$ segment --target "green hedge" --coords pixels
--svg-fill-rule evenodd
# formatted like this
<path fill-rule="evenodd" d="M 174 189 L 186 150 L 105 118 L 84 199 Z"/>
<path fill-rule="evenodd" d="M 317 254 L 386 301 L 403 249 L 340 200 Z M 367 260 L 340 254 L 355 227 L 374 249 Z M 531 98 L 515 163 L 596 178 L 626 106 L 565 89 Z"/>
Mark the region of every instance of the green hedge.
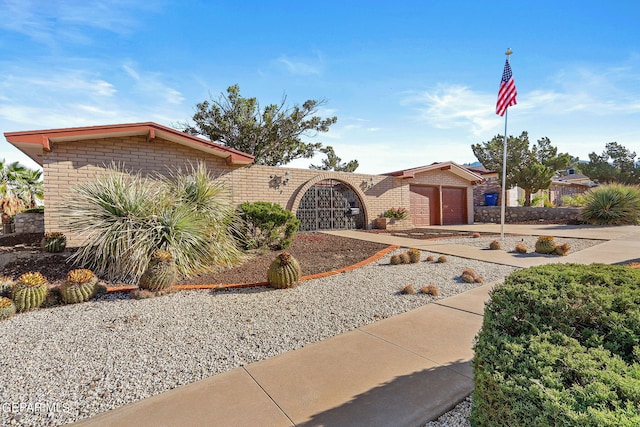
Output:
<path fill-rule="evenodd" d="M 486 308 L 483 326 L 476 340 L 474 362 L 475 390 L 473 395 L 472 426 L 640 426 L 640 270 L 620 266 L 559 264 L 541 266 L 518 271 L 509 276 L 503 284 L 496 287 Z"/>

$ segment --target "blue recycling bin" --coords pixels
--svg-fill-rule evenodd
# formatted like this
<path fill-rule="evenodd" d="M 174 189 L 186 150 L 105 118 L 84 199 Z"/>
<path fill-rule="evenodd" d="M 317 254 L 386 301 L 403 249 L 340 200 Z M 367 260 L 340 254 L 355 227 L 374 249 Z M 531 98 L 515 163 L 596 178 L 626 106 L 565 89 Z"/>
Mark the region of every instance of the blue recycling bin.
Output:
<path fill-rule="evenodd" d="M 497 206 L 498 197 L 498 193 L 487 193 L 483 196 L 485 197 L 485 202 L 486 206 Z"/>

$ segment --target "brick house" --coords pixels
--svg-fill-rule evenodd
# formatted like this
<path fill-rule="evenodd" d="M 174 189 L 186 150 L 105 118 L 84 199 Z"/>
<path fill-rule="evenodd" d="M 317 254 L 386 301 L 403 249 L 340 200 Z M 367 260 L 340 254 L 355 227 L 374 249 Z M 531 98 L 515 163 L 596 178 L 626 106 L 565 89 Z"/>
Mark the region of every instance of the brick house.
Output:
<path fill-rule="evenodd" d="M 301 230 L 360 228 L 372 228 L 374 219 L 391 207 L 403 207 L 411 212 L 409 226 L 473 223 L 473 184 L 483 181 L 481 176 L 452 162 L 436 163 L 431 165 L 378 175 L 256 165 L 251 155 L 151 122 L 4 133 L 5 139 L 43 167 L 46 206 L 44 219 L 46 231 L 65 231 L 61 208 L 65 200 L 73 196 L 73 188 L 76 183 L 92 179 L 113 162 L 123 165 L 126 170 L 137 171 L 144 175 L 167 174 L 173 169 L 203 160 L 213 175 L 227 183 L 234 203 L 265 201 L 275 202 L 292 211 L 302 222 Z M 73 246 L 75 236 L 68 235 L 69 243 Z"/>

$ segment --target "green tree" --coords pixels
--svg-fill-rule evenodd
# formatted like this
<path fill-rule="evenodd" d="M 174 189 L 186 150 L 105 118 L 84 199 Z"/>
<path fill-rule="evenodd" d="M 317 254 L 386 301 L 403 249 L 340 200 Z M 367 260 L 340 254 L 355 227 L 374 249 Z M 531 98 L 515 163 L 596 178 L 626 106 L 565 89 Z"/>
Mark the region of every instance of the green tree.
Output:
<path fill-rule="evenodd" d="M 320 149 L 321 152 L 327 155 L 327 158 L 322 160 L 322 165 L 310 165 L 310 169 L 319 170 L 329 170 L 347 172 L 354 172 L 358 168 L 359 164 L 357 160 L 352 160 L 346 163 L 342 162 L 342 159 L 336 155 L 334 150 L 332 146 L 327 146 Z"/>
<path fill-rule="evenodd" d="M 44 191 L 43 182 L 41 179 L 42 175 L 42 171 L 25 168 L 25 169 L 18 173 L 15 177 L 13 190 L 16 196 L 22 200 L 26 208 L 33 208 L 37 206 L 37 200 L 44 200 Z"/>
<path fill-rule="evenodd" d="M 7 163 L 5 159 L 0 160 L 0 196 L 9 196 L 14 195 L 13 190 L 18 176 L 28 168 L 21 165 L 17 162 Z"/>
<path fill-rule="evenodd" d="M 546 137 L 539 140 L 530 148 L 528 134 L 525 130 L 519 137 L 509 136 L 507 147 L 507 163 L 506 184 L 507 188 L 518 186 L 525 191 L 525 206 L 531 206 L 531 195 L 540 190 L 548 189 L 551 184 L 551 179 L 556 171 L 566 169 L 571 162 L 577 160 L 566 153 L 557 154 L 557 148 L 551 145 L 551 141 Z M 472 149 L 477 159 L 488 169 L 498 172 L 500 181 L 502 185 L 503 145 L 504 137 L 498 134 L 490 141 L 472 145 Z"/>
<path fill-rule="evenodd" d="M 318 108 L 324 104 L 326 100 L 307 100 L 302 105 L 286 106 L 286 95 L 279 104 L 270 104 L 262 109 L 256 98 L 247 98 L 240 96 L 240 87 L 236 84 L 227 88 L 227 94 L 222 94 L 217 98 L 197 104 L 196 111 L 192 119 L 194 124 L 183 123 L 184 132 L 194 135 L 201 135 L 231 148 L 245 152 L 254 156 L 256 164 L 275 166 L 286 164 L 297 158 L 310 158 L 323 147 L 321 143 L 309 143 L 301 141 L 303 137 L 315 137 L 319 133 L 328 131 L 331 125 L 337 123 L 337 117 L 322 118 L 316 115 Z"/>
<path fill-rule="evenodd" d="M 589 164 L 581 164 L 581 171 L 593 180 L 602 184 L 614 183 L 629 184 L 631 185 L 640 183 L 640 172 L 635 166 L 636 153 L 629 150 L 616 142 L 611 142 L 606 144 L 606 148 L 600 156 L 594 152 L 589 154 Z"/>

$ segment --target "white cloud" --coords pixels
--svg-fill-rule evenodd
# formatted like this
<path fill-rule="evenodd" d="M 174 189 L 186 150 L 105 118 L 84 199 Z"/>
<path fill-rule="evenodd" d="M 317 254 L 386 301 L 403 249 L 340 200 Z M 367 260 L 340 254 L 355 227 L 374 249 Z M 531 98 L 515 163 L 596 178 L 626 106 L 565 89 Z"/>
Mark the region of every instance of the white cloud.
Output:
<path fill-rule="evenodd" d="M 424 121 L 438 129 L 469 128 L 474 135 L 483 135 L 489 130 L 494 128 L 501 120 L 495 116 L 493 108 L 495 104 L 495 95 L 476 91 L 462 85 L 450 85 L 440 84 L 433 90 L 407 96 L 402 103 L 408 105 L 414 105 L 418 113 L 418 120 Z"/>
<path fill-rule="evenodd" d="M 320 55 L 315 58 L 290 58 L 284 55 L 283 55 L 274 62 L 280 67 L 283 68 L 291 74 L 300 76 L 321 75 L 324 68 L 324 61 Z"/>
<path fill-rule="evenodd" d="M 176 105 L 182 104 L 185 99 L 181 92 L 164 83 L 164 77 L 161 73 L 141 71 L 136 70 L 135 65 L 131 63 L 125 63 L 122 67 L 126 74 L 132 78 L 134 85 L 133 89 L 147 97 L 160 97 L 165 102 Z"/>

